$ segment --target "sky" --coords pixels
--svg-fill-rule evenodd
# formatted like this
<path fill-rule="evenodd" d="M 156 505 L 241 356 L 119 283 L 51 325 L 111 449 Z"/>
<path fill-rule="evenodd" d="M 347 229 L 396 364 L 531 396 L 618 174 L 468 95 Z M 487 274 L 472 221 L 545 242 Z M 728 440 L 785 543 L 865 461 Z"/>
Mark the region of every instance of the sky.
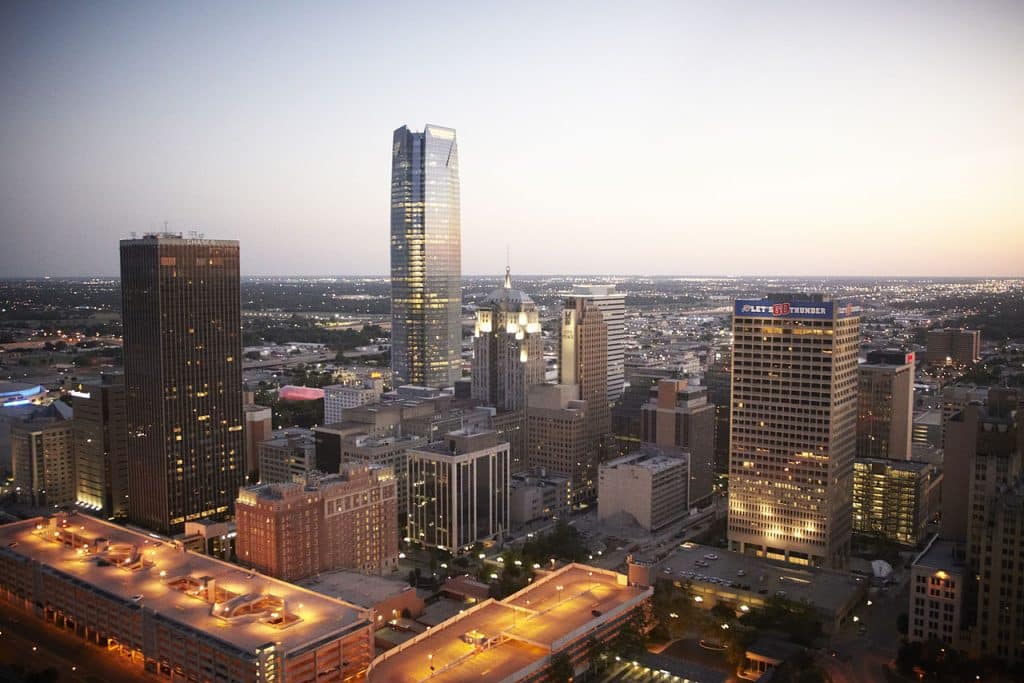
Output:
<path fill-rule="evenodd" d="M 211 238 L 240 239 L 244 275 L 368 275 L 388 273 L 391 131 L 431 123 L 456 128 L 461 158 L 463 274 L 500 274 L 509 247 L 513 271 L 524 274 L 807 275 L 1024 275 L 1024 3 L 1011 1 L 791 2 L 475 2 L 459 3 L 57 2 L 0 2 L 0 277 L 111 275 L 119 271 L 117 241 L 135 232 L 196 230 Z"/>

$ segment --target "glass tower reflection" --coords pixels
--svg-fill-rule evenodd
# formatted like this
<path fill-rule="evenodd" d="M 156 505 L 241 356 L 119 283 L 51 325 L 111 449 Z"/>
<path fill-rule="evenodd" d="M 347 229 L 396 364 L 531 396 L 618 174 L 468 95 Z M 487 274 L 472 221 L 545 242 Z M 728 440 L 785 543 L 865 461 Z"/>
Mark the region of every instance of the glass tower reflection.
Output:
<path fill-rule="evenodd" d="M 406 384 L 436 387 L 450 386 L 461 377 L 461 268 L 460 195 L 456 130 L 427 124 L 423 132 L 414 132 L 404 126 L 394 131 L 392 160 L 391 213 L 392 365 L 395 386 Z"/>

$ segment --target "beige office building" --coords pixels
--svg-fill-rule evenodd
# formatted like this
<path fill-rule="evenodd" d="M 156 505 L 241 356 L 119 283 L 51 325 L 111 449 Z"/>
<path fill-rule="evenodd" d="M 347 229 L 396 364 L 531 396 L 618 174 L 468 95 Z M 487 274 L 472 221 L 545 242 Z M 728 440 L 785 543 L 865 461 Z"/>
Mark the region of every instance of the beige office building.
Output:
<path fill-rule="evenodd" d="M 637 451 L 600 465 L 598 516 L 602 522 L 627 515 L 648 532 L 660 529 L 685 517 L 688 509 L 688 456 L 674 449 L 648 445 L 643 446 Z"/>
<path fill-rule="evenodd" d="M 860 306 L 819 294 L 778 295 L 757 300 L 736 300 L 734 309 L 730 478 L 728 539 L 732 550 L 800 564 L 841 568 L 848 562 L 852 524 L 852 490 L 856 437 Z"/>
<path fill-rule="evenodd" d="M 527 445 L 526 466 L 562 474 L 569 478 L 574 502 L 590 497 L 596 485 L 597 477 L 597 461 L 590 456 L 590 443 L 587 438 L 586 402 L 578 400 L 578 387 L 574 385 L 538 385 L 531 388 L 528 395 L 527 420 Z"/>

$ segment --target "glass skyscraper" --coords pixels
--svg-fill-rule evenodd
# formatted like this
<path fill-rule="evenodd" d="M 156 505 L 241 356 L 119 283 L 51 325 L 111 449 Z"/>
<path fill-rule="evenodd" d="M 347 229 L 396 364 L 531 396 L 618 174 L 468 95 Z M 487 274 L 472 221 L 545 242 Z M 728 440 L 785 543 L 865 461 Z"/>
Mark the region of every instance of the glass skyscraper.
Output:
<path fill-rule="evenodd" d="M 435 387 L 450 386 L 461 377 L 461 272 L 460 189 L 455 129 L 427 125 L 423 132 L 414 132 L 404 126 L 394 131 L 392 157 L 391 211 L 392 363 L 395 387 L 405 384 Z"/>

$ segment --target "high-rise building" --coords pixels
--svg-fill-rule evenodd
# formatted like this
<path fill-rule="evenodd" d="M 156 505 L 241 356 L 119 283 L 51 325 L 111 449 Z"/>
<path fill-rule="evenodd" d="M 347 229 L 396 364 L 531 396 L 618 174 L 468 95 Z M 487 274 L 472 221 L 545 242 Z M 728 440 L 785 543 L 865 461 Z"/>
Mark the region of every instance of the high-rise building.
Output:
<path fill-rule="evenodd" d="M 606 458 L 609 450 L 614 451 L 607 379 L 608 366 L 607 355 L 608 327 L 604 320 L 604 315 L 598 306 L 588 297 L 568 297 L 564 300 L 561 320 L 559 354 L 559 384 L 578 387 L 575 398 L 583 402 L 586 431 L 586 468 L 592 480 L 596 477 L 598 464 Z"/>
<path fill-rule="evenodd" d="M 12 467 L 17 500 L 39 507 L 54 507 L 74 504 L 76 499 L 76 475 L 74 441 L 74 421 L 54 405 L 34 408 L 31 414 L 11 424 L 10 436 Z"/>
<path fill-rule="evenodd" d="M 610 402 L 615 402 L 624 391 L 624 356 L 626 336 L 625 325 L 625 293 L 615 292 L 615 285 L 575 285 L 570 298 L 587 300 L 600 310 L 606 327 L 607 381 L 607 397 Z"/>
<path fill-rule="evenodd" d="M 570 480 L 572 501 L 578 503 L 592 498 L 596 490 L 599 462 L 591 454 L 590 442 L 587 437 L 586 403 L 578 399 L 578 387 L 574 385 L 554 385 L 544 384 L 531 387 L 529 391 L 527 413 L 527 445 L 526 466 L 564 475 Z"/>
<path fill-rule="evenodd" d="M 427 124 L 423 132 L 412 132 L 405 125 L 394 132 L 392 155 L 391 214 L 391 254 L 392 312 L 391 353 L 394 387 L 406 384 L 435 387 L 452 386 L 461 376 L 461 272 L 460 193 L 456 130 Z"/>
<path fill-rule="evenodd" d="M 938 512 L 942 473 L 936 465 L 929 463 L 900 460 L 856 458 L 854 469 L 853 506 L 854 532 L 875 535 L 895 543 L 914 546 L 924 539 L 929 524 Z"/>
<path fill-rule="evenodd" d="M 502 287 L 493 291 L 477 308 L 473 344 L 474 356 L 472 374 L 472 398 L 503 411 L 520 411 L 525 408 L 528 387 L 544 382 L 545 368 L 541 327 L 537 306 L 525 292 L 513 288 L 510 273 L 507 268 Z"/>
<path fill-rule="evenodd" d="M 396 481 L 390 468 L 380 467 L 350 466 L 337 474 L 311 478 L 309 484 L 283 483 L 267 484 L 240 489 L 236 503 L 237 527 L 236 547 L 239 563 L 287 581 L 296 581 L 321 572 L 345 568 L 372 574 L 391 573 L 397 566 L 398 554 L 397 498 Z"/>
<path fill-rule="evenodd" d="M 914 353 L 894 350 L 868 352 L 867 361 L 859 366 L 858 416 L 857 431 L 857 456 L 864 458 L 886 458 L 900 460 L 910 460 L 911 454 L 914 390 Z"/>
<path fill-rule="evenodd" d="M 271 408 L 250 403 L 246 403 L 243 407 L 244 413 L 244 427 L 243 431 L 244 437 L 245 467 L 248 483 L 257 483 L 258 477 L 251 476 L 259 470 L 259 444 L 272 437 L 273 425 L 273 413 Z"/>
<path fill-rule="evenodd" d="M 731 409 L 730 411 L 732 350 L 730 346 L 715 352 L 704 377 L 704 381 L 708 389 L 708 398 L 715 411 L 715 428 L 714 445 L 715 469 L 718 474 L 727 474 L 729 469 L 729 437 Z"/>
<path fill-rule="evenodd" d="M 713 491 L 714 475 L 714 441 L 715 415 L 714 406 L 708 403 L 706 388 L 689 382 L 688 380 L 662 379 L 652 391 L 653 397 L 642 408 L 642 441 L 688 452 L 688 466 L 689 480 L 687 502 L 689 507 L 708 504 Z"/>
<path fill-rule="evenodd" d="M 425 546 L 443 548 L 456 553 L 477 542 L 494 538 L 509 529 L 510 460 L 508 443 L 499 442 L 494 431 L 477 431 L 468 429 L 448 433 L 443 441 L 407 451 L 409 492 L 408 515 L 408 536 Z"/>
<path fill-rule="evenodd" d="M 728 537 L 731 549 L 801 564 L 839 568 L 848 562 L 852 525 L 852 491 L 856 436 L 860 306 L 819 294 L 782 294 L 757 300 L 737 300 L 734 306 L 731 437 Z"/>
<path fill-rule="evenodd" d="M 181 532 L 186 521 L 229 513 L 238 490 L 245 480 L 243 428 L 239 252 L 239 242 L 186 238 L 179 234 L 161 233 L 120 241 L 129 474 L 129 519 L 136 524 L 167 534 Z"/>
<path fill-rule="evenodd" d="M 73 394 L 75 420 L 76 502 L 79 507 L 109 518 L 127 516 L 128 500 L 128 472 L 126 410 L 123 375 L 103 374 L 97 382 L 82 385 Z"/>
<path fill-rule="evenodd" d="M 397 504 L 400 524 L 404 522 L 408 507 L 407 451 L 412 448 L 421 448 L 428 445 L 427 439 L 415 436 L 380 436 L 364 433 L 360 433 L 342 437 L 340 446 L 342 466 L 347 464 L 376 465 L 390 467 L 395 474 L 397 491 Z"/>
<path fill-rule="evenodd" d="M 622 395 L 615 401 L 611 411 L 612 428 L 616 441 L 616 449 L 619 456 L 638 449 L 642 442 L 642 407 L 649 402 L 651 389 L 661 379 L 678 377 L 679 373 L 675 369 L 659 367 L 630 367 L 627 372 L 628 383 L 624 388 Z"/>
<path fill-rule="evenodd" d="M 927 348 L 924 356 L 926 361 L 936 364 L 970 365 L 980 361 L 980 331 L 976 330 L 944 328 L 928 331 L 926 341 Z"/>
<path fill-rule="evenodd" d="M 939 448 L 947 447 L 947 435 L 950 430 L 949 424 L 952 418 L 959 413 L 967 406 L 972 403 L 984 404 L 987 400 L 989 393 L 989 387 L 979 387 L 972 385 L 954 385 L 943 387 L 940 398 L 941 420 Z"/>

